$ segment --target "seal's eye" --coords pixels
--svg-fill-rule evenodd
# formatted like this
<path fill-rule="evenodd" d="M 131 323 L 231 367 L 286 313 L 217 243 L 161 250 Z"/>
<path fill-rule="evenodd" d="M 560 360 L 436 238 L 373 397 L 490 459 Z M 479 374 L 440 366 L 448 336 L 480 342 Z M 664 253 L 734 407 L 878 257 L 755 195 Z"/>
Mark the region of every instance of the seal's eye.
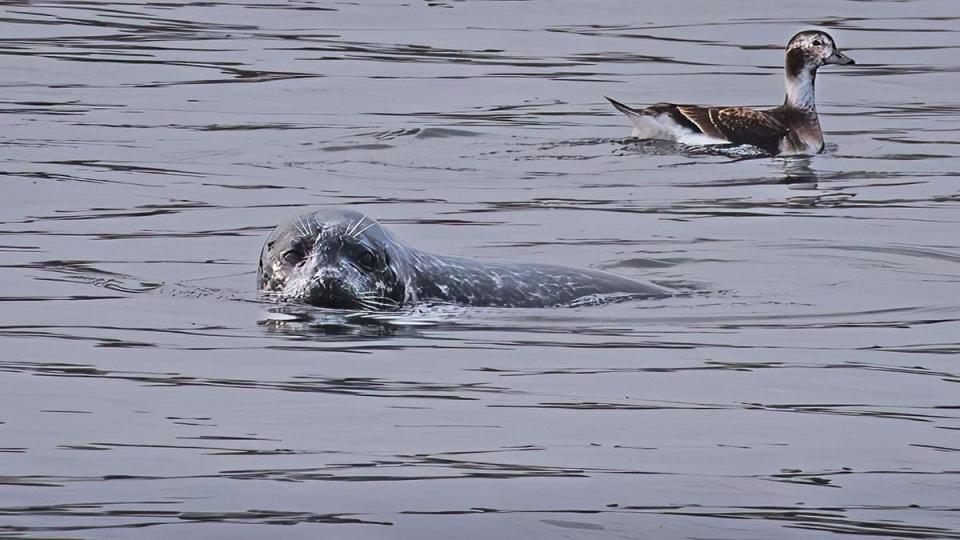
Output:
<path fill-rule="evenodd" d="M 300 249 L 294 248 L 286 251 L 282 254 L 283 259 L 289 264 L 294 265 L 298 264 L 304 257 L 304 253 Z"/>
<path fill-rule="evenodd" d="M 359 266 L 365 270 L 369 271 L 373 271 L 379 268 L 380 264 L 380 259 L 375 253 L 369 250 L 363 250 L 356 256 L 356 261 Z"/>
<path fill-rule="evenodd" d="M 823 42 L 821 40 L 817 39 L 812 42 L 812 44 L 815 46 L 819 46 L 823 45 Z"/>

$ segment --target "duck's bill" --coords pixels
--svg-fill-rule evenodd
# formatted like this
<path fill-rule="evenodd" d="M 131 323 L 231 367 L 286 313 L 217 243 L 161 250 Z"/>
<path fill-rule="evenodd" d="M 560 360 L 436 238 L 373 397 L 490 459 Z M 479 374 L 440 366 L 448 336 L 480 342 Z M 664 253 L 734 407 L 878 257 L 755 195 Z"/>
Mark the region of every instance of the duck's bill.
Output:
<path fill-rule="evenodd" d="M 855 64 L 855 61 L 842 53 L 836 50 L 831 56 L 826 59 L 825 63 L 828 64 L 847 65 L 851 65 Z"/>

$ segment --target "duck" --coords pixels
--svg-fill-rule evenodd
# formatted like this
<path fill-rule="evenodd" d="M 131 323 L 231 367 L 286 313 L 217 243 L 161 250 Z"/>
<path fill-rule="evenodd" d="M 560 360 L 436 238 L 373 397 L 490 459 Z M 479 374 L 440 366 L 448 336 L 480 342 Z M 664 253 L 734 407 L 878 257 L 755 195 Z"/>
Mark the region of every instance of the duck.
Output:
<path fill-rule="evenodd" d="M 632 136 L 637 138 L 673 140 L 687 145 L 746 144 L 754 146 L 771 155 L 808 155 L 820 153 L 824 150 L 824 140 L 816 109 L 814 88 L 818 69 L 826 64 L 853 65 L 855 61 L 841 52 L 831 35 L 819 30 L 805 30 L 794 35 L 787 43 L 784 68 L 786 96 L 783 105 L 772 109 L 758 110 L 745 107 L 704 106 L 669 103 L 658 103 L 646 108 L 634 108 L 607 97 L 610 103 L 629 118 L 634 127 Z"/>

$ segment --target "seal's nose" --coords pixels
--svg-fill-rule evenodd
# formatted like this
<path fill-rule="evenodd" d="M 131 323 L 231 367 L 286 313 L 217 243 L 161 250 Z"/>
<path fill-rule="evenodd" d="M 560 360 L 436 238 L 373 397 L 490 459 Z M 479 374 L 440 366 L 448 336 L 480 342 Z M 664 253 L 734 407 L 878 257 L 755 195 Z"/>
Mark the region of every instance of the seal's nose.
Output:
<path fill-rule="evenodd" d="M 336 308 L 349 308 L 354 306 L 355 302 L 351 300 L 349 289 L 345 285 L 344 277 L 339 271 L 329 268 L 323 268 L 312 277 L 306 302 L 317 307 Z"/>

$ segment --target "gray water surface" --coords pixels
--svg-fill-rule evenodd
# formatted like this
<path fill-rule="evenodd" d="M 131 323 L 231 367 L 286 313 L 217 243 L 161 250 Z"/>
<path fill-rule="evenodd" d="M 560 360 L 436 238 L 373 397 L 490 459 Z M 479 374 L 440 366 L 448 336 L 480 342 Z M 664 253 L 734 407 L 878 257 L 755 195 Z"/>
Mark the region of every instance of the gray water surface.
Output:
<path fill-rule="evenodd" d="M 665 539 L 960 538 L 960 127 L 960 13 L 955 0 L 765 2 L 480 2 L 89 2 L 9 1 L 0 6 L 0 162 L 4 184 L 0 225 L 0 536 L 19 538 L 648 538 Z M 408 316 L 361 320 L 265 301 L 254 290 L 259 247 L 272 226 L 298 213 L 325 206 L 349 206 L 381 221 L 413 246 L 443 254 L 602 268 L 677 288 L 675 297 L 578 308 L 532 310 L 425 307 Z M 602 96 L 638 105 L 659 101 L 764 106 L 782 102 L 782 46 L 796 30 L 826 28 L 858 66 L 826 67 L 818 79 L 818 102 L 829 149 L 815 158 L 745 158 L 628 139 L 628 123 Z"/>

